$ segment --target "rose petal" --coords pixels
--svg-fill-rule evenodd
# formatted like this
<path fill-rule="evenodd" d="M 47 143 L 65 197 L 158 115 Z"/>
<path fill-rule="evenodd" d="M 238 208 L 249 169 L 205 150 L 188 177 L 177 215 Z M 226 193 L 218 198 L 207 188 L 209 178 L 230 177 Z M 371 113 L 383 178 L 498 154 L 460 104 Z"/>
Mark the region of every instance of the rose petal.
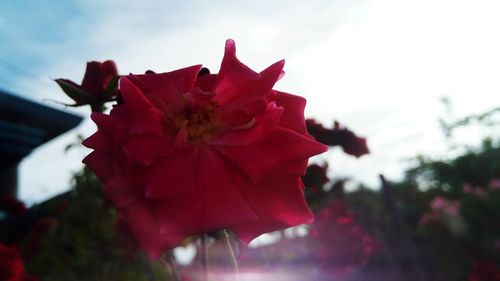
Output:
<path fill-rule="evenodd" d="M 115 160 L 110 153 L 95 151 L 93 151 L 82 160 L 82 162 L 91 168 L 99 179 L 104 183 L 106 183 L 113 177 L 117 174 L 117 171 L 114 164 Z"/>
<path fill-rule="evenodd" d="M 113 77 L 118 76 L 118 72 L 117 67 L 114 61 L 110 60 L 107 60 L 102 63 L 100 68 L 100 79 L 103 83 L 103 88 L 104 86 L 105 88 L 112 78 Z"/>
<path fill-rule="evenodd" d="M 201 68 L 201 64 L 161 74 L 128 75 L 128 77 L 149 99 L 155 106 L 161 110 L 164 110 L 176 104 L 181 95 L 190 91 L 194 86 L 198 73 Z"/>
<path fill-rule="evenodd" d="M 173 145 L 173 139 L 166 136 L 144 135 L 139 135 L 141 136 L 136 136 L 126 141 L 123 148 L 128 154 L 132 160 L 137 162 L 143 165 L 151 165 L 155 161 L 160 158 L 168 156 L 176 151 Z"/>
<path fill-rule="evenodd" d="M 281 173 L 290 175 L 303 176 L 305 175 L 307 170 L 308 164 L 308 159 L 304 159 L 306 160 L 301 160 L 293 162 L 290 163 L 284 166 L 280 169 L 275 172 L 280 174 L 282 174 Z"/>
<path fill-rule="evenodd" d="M 82 88 L 88 93 L 89 93 L 94 96 L 98 96 L 102 90 L 102 86 L 99 82 L 101 63 L 99 62 L 91 61 L 93 62 L 88 62 L 86 66 L 86 69 L 82 83 Z"/>
<path fill-rule="evenodd" d="M 111 143 L 109 138 L 107 134 L 103 131 L 100 130 L 90 136 L 81 143 L 88 148 L 92 148 L 98 150 L 106 150 L 113 149 L 113 144 Z"/>
<path fill-rule="evenodd" d="M 87 147 L 96 149 L 99 147 L 107 147 L 110 145 L 117 148 L 117 145 L 122 143 L 127 136 L 126 131 L 127 131 L 125 122 L 117 116 L 113 115 L 108 115 L 100 113 L 91 113 L 91 119 L 97 124 L 101 136 L 96 136 L 85 140 L 81 143 Z M 104 138 L 108 138 L 106 142 Z"/>
<path fill-rule="evenodd" d="M 239 171 L 231 167 L 232 163 L 230 163 L 221 155 L 215 150 L 207 146 L 200 150 L 198 165 L 198 179 L 197 186 L 199 187 L 197 194 L 201 200 L 201 204 L 200 213 L 204 215 L 203 222 L 207 225 L 203 228 L 210 229 L 216 229 L 230 226 L 231 225 L 243 221 L 256 219 L 257 217 L 254 211 L 248 204 L 245 197 L 241 193 L 242 187 L 252 188 L 249 180 Z"/>
<path fill-rule="evenodd" d="M 97 112 L 93 112 L 90 117 L 98 127 L 98 128 L 103 130 L 106 131 L 111 131 L 115 128 L 116 118 L 116 117 L 101 113 Z"/>
<path fill-rule="evenodd" d="M 329 148 L 317 142 L 313 139 L 307 136 L 302 135 L 287 129 L 278 127 L 271 132 L 264 141 L 244 146 L 217 146 L 217 150 L 229 158 L 247 174 L 248 174 L 254 183 L 261 181 L 274 171 L 278 169 L 282 168 L 291 162 L 307 159 L 312 156 L 326 151 Z"/>
<path fill-rule="evenodd" d="M 149 108 L 145 110 L 138 114 L 135 114 L 130 118 L 129 123 L 129 132 L 132 134 L 143 134 L 150 133 L 159 136 L 165 135 L 167 131 L 164 125 L 164 114 L 161 112 L 153 108 Z"/>
<path fill-rule="evenodd" d="M 238 80 L 235 77 L 232 81 L 228 76 L 226 83 L 229 84 L 223 92 L 216 85 L 215 90 L 216 95 L 215 99 L 221 105 L 221 109 L 227 111 L 244 108 L 248 104 L 253 103 L 258 100 L 266 97 L 270 92 L 276 81 L 278 80 L 279 74 L 284 65 L 284 61 L 279 61 L 269 67 L 258 75 L 258 77 L 254 79 L 245 81 L 244 79 Z M 224 101 L 221 97 L 233 96 L 230 100 Z"/>
<path fill-rule="evenodd" d="M 160 230 L 157 218 L 148 202 L 141 202 L 128 207 L 122 210 L 121 212 L 128 226 L 132 232 L 139 241 L 143 249 L 145 249 L 151 259 L 157 259 L 162 255 L 166 248 L 166 242 L 160 234 Z"/>
<path fill-rule="evenodd" d="M 284 61 L 280 61 L 272 65 L 260 73 L 256 73 L 238 60 L 236 56 L 235 44 L 233 40 L 226 40 L 226 46 L 225 53 L 217 79 L 213 88 L 216 95 L 214 99 L 224 110 L 228 111 L 236 109 L 255 101 L 268 95 L 274 84 L 278 79 L 284 65 Z"/>
<path fill-rule="evenodd" d="M 141 89 L 133 83 L 133 75 L 131 75 L 120 78 L 119 84 L 120 92 L 124 101 L 124 104 L 132 110 L 139 111 L 143 109 L 151 107 L 152 103 L 150 101 L 145 95 Z"/>
<path fill-rule="evenodd" d="M 263 141 L 268 135 L 271 131 L 275 129 L 282 115 L 283 109 L 284 108 L 278 107 L 273 103 L 269 104 L 267 112 L 259 116 L 254 118 L 253 124 L 248 124 L 251 126 L 248 128 L 235 129 L 227 132 L 219 137 L 216 138 L 209 141 L 210 144 L 234 146 L 248 145 L 254 143 Z"/>
<path fill-rule="evenodd" d="M 312 222 L 314 218 L 308 207 L 303 194 L 303 187 L 299 177 L 291 176 L 274 176 L 263 181 L 253 188 L 244 193 L 246 200 L 251 204 L 259 217 L 257 221 L 232 226 L 231 229 L 246 244 L 259 235 L 276 230 Z"/>
<path fill-rule="evenodd" d="M 284 108 L 284 112 L 280 120 L 279 126 L 287 128 L 302 134 L 306 134 L 307 132 L 304 115 L 304 109 L 306 104 L 306 100 L 304 98 L 290 94 L 278 91 L 274 91 L 275 93 L 271 99 L 275 101 L 277 105 Z"/>
<path fill-rule="evenodd" d="M 214 150 L 208 147 L 200 149 L 198 157 L 198 168 L 196 173 L 191 174 L 191 177 L 196 178 L 197 182 L 196 188 L 188 194 L 184 193 L 159 206 L 159 213 L 161 217 L 162 233 L 168 235 L 179 233 L 184 233 L 188 235 L 196 234 L 213 231 L 246 221 L 252 221 L 258 219 L 252 207 L 248 204 L 240 189 L 245 185 L 247 190 L 253 187 L 241 172 L 227 165 L 226 160 Z M 189 206 L 189 211 L 186 211 L 186 206 Z"/>
<path fill-rule="evenodd" d="M 150 171 L 145 180 L 145 194 L 148 198 L 157 199 L 161 199 L 170 198 L 178 196 L 182 196 L 196 188 L 196 177 L 197 173 L 196 169 L 196 165 L 199 149 L 187 149 L 173 154 L 158 161 L 155 165 L 151 166 Z"/>
<path fill-rule="evenodd" d="M 206 74 L 208 75 L 204 75 L 197 78 L 195 85 L 195 87 L 199 87 L 202 90 L 208 92 L 212 92 L 214 84 L 215 84 L 217 76 L 216 74 Z"/>
<path fill-rule="evenodd" d="M 116 207 L 120 209 L 128 206 L 133 203 L 141 200 L 138 184 L 136 179 L 129 175 L 124 175 L 120 176 L 116 176 L 105 184 L 105 190 L 107 195 Z"/>

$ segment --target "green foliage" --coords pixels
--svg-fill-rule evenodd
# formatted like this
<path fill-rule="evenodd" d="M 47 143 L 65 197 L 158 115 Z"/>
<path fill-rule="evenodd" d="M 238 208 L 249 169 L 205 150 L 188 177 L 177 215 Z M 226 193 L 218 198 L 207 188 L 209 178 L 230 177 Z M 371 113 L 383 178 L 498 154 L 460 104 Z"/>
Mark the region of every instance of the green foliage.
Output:
<path fill-rule="evenodd" d="M 135 248 L 127 245 L 122 237 L 115 231 L 117 218 L 114 210 L 105 199 L 101 185 L 90 170 L 85 168 L 74 176 L 74 189 L 69 193 L 48 202 L 49 205 L 67 204 L 67 209 L 58 217 L 58 222 L 42 235 L 41 241 L 32 258 L 27 261 L 28 271 L 42 280 L 143 280 L 171 280 L 166 272 L 159 263 L 150 262 L 143 253 L 138 252 Z M 24 244 L 25 248 L 30 245 L 29 240 L 32 236 L 28 235 L 28 239 Z"/>
<path fill-rule="evenodd" d="M 449 123 L 446 122 L 442 119 L 439 120 L 442 129 L 446 136 L 450 137 L 455 129 L 477 123 L 487 127 L 494 127 L 500 124 L 495 118 L 499 116 L 495 114 L 500 113 L 500 107 L 496 107 L 488 111 L 478 114 L 470 115 L 456 121 Z M 444 98 L 443 103 L 447 107 L 449 112 L 451 111 L 451 105 L 449 100 L 445 99 Z"/>
<path fill-rule="evenodd" d="M 464 183 L 469 183 L 475 186 L 481 186 L 486 187 L 491 179 L 500 178 L 500 141 L 495 142 L 490 139 L 483 141 L 482 147 L 476 150 L 470 150 L 458 157 L 448 160 L 430 160 L 420 157 L 418 165 L 406 172 L 406 178 L 404 183 L 420 182 L 430 189 L 435 188 L 440 190 L 453 196 L 460 196 Z"/>
<path fill-rule="evenodd" d="M 416 271 L 411 264 L 412 248 L 402 242 L 405 236 L 409 238 L 415 249 L 415 257 L 421 272 L 430 280 L 467 280 L 473 265 L 481 261 L 490 261 L 500 265 L 500 189 L 493 187 L 492 180 L 500 179 L 500 143 L 487 139 L 479 149 L 471 149 L 457 157 L 445 160 L 431 160 L 420 157 L 417 165 L 407 171 L 405 179 L 400 182 L 392 183 L 392 192 L 397 208 L 397 214 L 391 212 L 380 191 L 376 190 L 360 189 L 346 195 L 350 207 L 356 214 L 361 225 L 379 240 L 382 246 L 362 272 L 376 271 L 383 267 L 396 274 L 397 278 L 407 279 L 409 275 L 416 276 Z M 451 202 L 460 206 L 456 215 L 446 207 Z M 405 225 L 399 227 L 395 221 L 399 215 L 403 220 Z M 441 210 L 437 203 L 432 208 L 433 202 L 441 200 L 445 206 Z M 373 275 L 371 280 L 386 280 L 387 276 L 378 278 Z"/>

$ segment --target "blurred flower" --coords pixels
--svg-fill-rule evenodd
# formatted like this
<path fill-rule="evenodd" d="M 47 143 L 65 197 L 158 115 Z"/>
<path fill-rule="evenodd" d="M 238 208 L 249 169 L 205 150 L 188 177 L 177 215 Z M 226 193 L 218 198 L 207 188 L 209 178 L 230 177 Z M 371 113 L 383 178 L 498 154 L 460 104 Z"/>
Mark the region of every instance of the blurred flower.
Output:
<path fill-rule="evenodd" d="M 436 196 L 431 202 L 430 204 L 433 211 L 441 212 L 446 215 L 451 216 L 457 216 L 459 215 L 459 211 L 461 204 L 460 200 L 450 200 L 445 198 L 441 196 Z"/>
<path fill-rule="evenodd" d="M 364 264 L 374 253 L 378 247 L 378 243 L 372 236 L 365 232 L 361 226 L 357 223 L 354 215 L 349 211 L 346 203 L 342 200 L 334 200 L 326 206 L 315 213 L 316 219 L 310 228 L 309 237 L 314 239 L 309 243 L 316 262 L 325 266 L 343 267 L 346 269 Z"/>
<path fill-rule="evenodd" d="M 39 278 L 32 277 L 25 272 L 25 269 L 18 250 L 15 246 L 7 246 L 0 243 L 0 281 L 35 281 Z"/>
<path fill-rule="evenodd" d="M 273 90 L 273 85 L 283 74 L 284 61 L 277 62 L 260 73 L 255 72 L 240 62 L 236 57 L 234 41 L 228 39 L 219 74 L 200 73 L 201 66 L 194 66 L 162 74 L 129 75 L 120 79 L 120 90 L 123 104 L 115 107 L 109 115 L 94 113 L 92 118 L 98 126 L 98 131 L 83 142 L 94 151 L 83 160 L 104 183 L 107 193 L 141 244 L 153 259 L 159 257 L 164 250 L 178 245 L 186 236 L 227 228 L 236 233 L 243 242 L 247 243 L 262 233 L 310 222 L 314 219 L 304 199 L 302 182 L 300 176 L 304 175 L 309 157 L 324 152 L 327 148 L 310 137 L 306 130 L 304 116 L 305 99 L 297 96 Z"/>
<path fill-rule="evenodd" d="M 495 178 L 490 181 L 489 185 L 488 185 L 491 190 L 500 190 L 500 179 L 496 178 Z"/>
<path fill-rule="evenodd" d="M 423 227 L 434 224 L 439 224 L 443 222 L 443 217 L 440 213 L 436 212 L 425 212 L 420 218 L 418 224 L 421 227 Z"/>
<path fill-rule="evenodd" d="M 48 231 L 57 225 L 59 219 L 48 217 L 46 217 L 39 220 L 31 230 L 28 237 L 26 244 L 25 252 L 25 257 L 29 260 L 38 252 L 44 236 Z"/>
<path fill-rule="evenodd" d="M 333 129 L 328 129 L 324 127 L 319 123 L 312 119 L 307 119 L 306 124 L 308 131 L 316 140 L 329 146 L 341 146 L 345 153 L 358 157 L 369 153 L 366 139 L 357 136 L 351 131 L 345 127 L 341 128 L 339 123 L 335 120 Z"/>
<path fill-rule="evenodd" d="M 482 199 L 486 199 L 488 196 L 487 189 L 481 186 L 473 186 L 471 183 L 465 182 L 463 186 L 463 192 L 467 194 L 472 194 Z"/>
<path fill-rule="evenodd" d="M 469 281 L 500 281 L 500 270 L 494 263 L 490 262 L 478 262 L 473 265 L 473 268 L 469 277 Z"/>
<path fill-rule="evenodd" d="M 57 79 L 55 80 L 68 97 L 74 100 L 75 104 L 69 106 L 75 106 L 90 105 L 93 111 L 101 112 L 104 103 L 112 100 L 116 96 L 117 92 L 118 71 L 114 61 L 109 60 L 102 63 L 93 61 L 87 63 L 85 74 L 81 85 L 78 85 L 71 80 L 63 79 Z"/>
<path fill-rule="evenodd" d="M 463 185 L 462 191 L 464 192 L 462 193 L 472 193 L 473 191 L 473 189 L 472 184 L 471 184 L 467 182 L 466 181 Z"/>
<path fill-rule="evenodd" d="M 302 177 L 305 187 L 310 189 L 312 193 L 316 192 L 324 186 L 329 180 L 328 176 L 327 175 L 328 166 L 329 165 L 325 164 L 322 166 L 316 164 L 312 164 L 307 167 L 306 174 Z"/>
<path fill-rule="evenodd" d="M 466 229 L 466 224 L 460 213 L 460 209 L 462 204 L 460 200 L 454 200 L 448 199 L 442 196 L 436 196 L 431 200 L 430 205 L 431 210 L 422 214 L 418 223 L 420 227 L 424 227 L 432 225 L 437 225 L 441 224 L 445 225 L 456 235 L 463 235 Z"/>
<path fill-rule="evenodd" d="M 7 212 L 8 214 L 13 215 L 23 213 L 27 211 L 27 209 L 24 203 L 20 201 L 16 198 L 12 196 L 4 196 L 0 197 L 0 210 L 3 211 Z"/>
<path fill-rule="evenodd" d="M 478 197 L 482 199 L 487 199 L 489 195 L 488 194 L 486 189 L 482 187 L 476 187 L 474 191 L 474 194 Z"/>

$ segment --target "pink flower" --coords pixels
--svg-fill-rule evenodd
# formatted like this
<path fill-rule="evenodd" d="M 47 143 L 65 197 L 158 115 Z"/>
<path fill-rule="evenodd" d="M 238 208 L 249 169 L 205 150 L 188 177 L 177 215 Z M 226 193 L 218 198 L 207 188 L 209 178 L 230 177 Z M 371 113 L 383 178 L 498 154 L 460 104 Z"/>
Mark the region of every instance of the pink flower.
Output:
<path fill-rule="evenodd" d="M 463 185 L 463 193 L 471 193 L 475 190 L 474 189 L 471 183 L 467 182 L 466 181 Z"/>
<path fill-rule="evenodd" d="M 500 180 L 499 178 L 495 178 L 490 181 L 489 185 L 488 185 L 491 190 L 500 190 Z"/>
<path fill-rule="evenodd" d="M 470 183 L 466 182 L 463 186 L 463 192 L 467 194 L 472 194 L 478 197 L 478 198 L 485 199 L 489 196 L 486 188 L 482 186 L 474 186 Z M 492 180 L 489 185 L 490 190 L 494 190 L 494 184 L 495 184 L 494 180 Z"/>
<path fill-rule="evenodd" d="M 458 216 L 461 205 L 461 202 L 458 200 L 452 200 L 445 198 L 441 196 L 436 196 L 431 202 L 431 208 L 433 211 L 440 212 L 446 215 L 451 216 Z"/>
<path fill-rule="evenodd" d="M 284 60 L 277 62 L 258 74 L 243 64 L 236 58 L 234 41 L 228 39 L 219 74 L 198 75 L 202 66 L 194 66 L 162 74 L 129 75 L 120 79 L 120 90 L 124 103 L 114 108 L 109 115 L 94 113 L 92 118 L 98 126 L 98 131 L 83 142 L 87 146 L 95 150 L 83 160 L 104 183 L 108 195 L 136 237 L 152 258 L 158 258 L 164 250 L 178 245 L 186 236 L 227 228 L 236 233 L 243 242 L 247 243 L 262 233 L 310 222 L 313 217 L 304 200 L 302 183 L 300 176 L 304 175 L 309 157 L 323 152 L 328 149 L 307 134 L 303 112 L 306 100 L 297 96 L 273 90 L 274 83 L 283 75 Z"/>
<path fill-rule="evenodd" d="M 72 81 L 65 79 L 57 79 L 55 80 L 66 94 L 76 102 L 71 106 L 91 105 L 93 111 L 101 111 L 100 108 L 106 102 L 111 100 L 116 95 L 117 89 L 116 83 L 118 78 L 118 72 L 114 61 L 109 60 L 102 63 L 93 61 L 87 63 L 85 74 L 81 85 L 78 85 Z"/>
<path fill-rule="evenodd" d="M 441 196 L 437 196 L 431 201 L 430 205 L 432 210 L 437 211 L 438 211 L 442 210 L 447 203 L 447 199 Z"/>

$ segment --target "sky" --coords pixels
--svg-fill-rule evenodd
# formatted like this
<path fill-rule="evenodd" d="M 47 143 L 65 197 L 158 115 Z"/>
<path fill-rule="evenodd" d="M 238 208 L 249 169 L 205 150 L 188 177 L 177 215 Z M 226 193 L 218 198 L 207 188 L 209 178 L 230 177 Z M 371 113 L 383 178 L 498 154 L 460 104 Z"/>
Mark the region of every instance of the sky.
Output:
<path fill-rule="evenodd" d="M 474 113 L 479 113 L 500 105 L 500 16 L 500 1 L 397 0 L 357 1 L 316 0 L 240 1 L 100 1 L 96 0 L 58 1 L 5 0 L 0 2 L 0 87 L 10 92 L 55 108 L 85 116 L 86 120 L 75 130 L 35 150 L 20 166 L 20 198 L 31 204 L 48 198 L 68 189 L 71 173 L 81 168 L 81 159 L 89 152 L 81 147 L 64 153 L 65 146 L 76 141 L 76 134 L 89 135 L 96 129 L 88 119 L 89 108 L 65 108 L 50 101 L 70 102 L 51 79 L 68 78 L 80 83 L 87 61 L 114 59 L 121 74 L 142 73 L 148 69 L 163 72 L 202 63 L 216 73 L 219 67 L 226 38 L 236 40 L 238 57 L 257 72 L 280 59 L 286 59 L 286 76 L 275 85 L 276 89 L 304 96 L 308 101 L 305 116 L 318 119 L 328 126 L 337 120 L 368 140 L 371 154 L 356 160 L 335 149 L 312 160 L 317 162 L 328 161 L 332 177 L 352 177 L 376 189 L 378 174 L 382 173 L 390 179 L 398 179 L 413 157 L 420 154 L 441 158 L 449 156 L 451 144 L 477 145 L 484 136 L 495 132 L 476 127 L 457 132 L 453 141 L 444 138 L 437 121 L 441 116 L 451 120 Z M 447 113 L 440 100 L 443 96 L 450 98 L 452 111 Z"/>

